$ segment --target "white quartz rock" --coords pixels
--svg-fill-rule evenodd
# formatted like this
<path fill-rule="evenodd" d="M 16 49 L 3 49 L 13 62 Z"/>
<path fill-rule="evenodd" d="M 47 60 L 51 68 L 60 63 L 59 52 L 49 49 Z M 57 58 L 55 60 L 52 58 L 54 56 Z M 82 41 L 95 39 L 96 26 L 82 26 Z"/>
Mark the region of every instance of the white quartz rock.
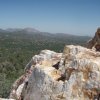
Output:
<path fill-rule="evenodd" d="M 100 52 L 96 52 L 93 50 L 85 48 L 80 46 L 68 45 L 69 46 L 65 46 L 63 54 L 62 53 L 58 53 L 48 50 L 43 50 L 39 55 L 35 55 L 27 65 L 25 69 L 26 70 L 25 77 L 25 78 L 22 83 L 16 86 L 17 88 L 14 90 L 16 95 L 21 97 L 18 97 L 23 100 L 97 100 L 95 99 L 100 100 L 97 98 L 100 98 Z M 13 98 L 13 95 L 10 97 Z"/>

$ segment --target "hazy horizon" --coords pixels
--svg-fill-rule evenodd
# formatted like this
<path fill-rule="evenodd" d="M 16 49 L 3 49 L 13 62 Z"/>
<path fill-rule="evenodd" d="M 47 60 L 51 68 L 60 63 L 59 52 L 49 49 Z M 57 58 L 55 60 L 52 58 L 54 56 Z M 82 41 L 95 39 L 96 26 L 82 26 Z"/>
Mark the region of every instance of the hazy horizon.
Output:
<path fill-rule="evenodd" d="M 100 5 L 99 7 L 100 1 L 98 0 L 0 0 L 0 13 L 1 11 L 0 18 L 0 28 L 4 28 L 2 29 L 9 28 L 20 28 L 31 27 L 43 32 L 58 33 L 66 33 L 78 35 L 87 35 L 89 36 L 94 35 L 95 32 L 98 27 L 100 27 L 100 12 L 99 14 Z"/>

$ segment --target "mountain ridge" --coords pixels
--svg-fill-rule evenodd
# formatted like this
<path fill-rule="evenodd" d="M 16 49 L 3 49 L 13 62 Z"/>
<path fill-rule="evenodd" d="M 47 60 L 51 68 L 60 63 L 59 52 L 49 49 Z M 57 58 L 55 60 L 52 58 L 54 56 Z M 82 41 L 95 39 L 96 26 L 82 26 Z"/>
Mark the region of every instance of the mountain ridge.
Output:
<path fill-rule="evenodd" d="M 25 28 L 6 28 L 6 29 L 2 29 L 2 28 L 0 28 L 0 32 L 3 32 L 4 33 L 8 32 L 8 33 L 14 33 L 15 32 L 16 33 L 16 32 L 23 32 L 28 34 L 34 34 L 34 33 L 40 34 L 41 33 L 41 34 L 50 34 L 53 35 L 54 34 L 54 35 L 59 35 L 59 36 L 61 35 L 64 36 L 67 35 L 67 36 L 85 36 L 80 34 L 80 35 L 78 34 L 78 35 L 75 34 L 70 34 L 70 33 L 64 33 L 63 32 L 61 33 L 61 32 L 57 32 L 57 33 L 43 32 L 38 30 L 39 29 L 31 28 L 31 27 L 25 27 Z M 92 37 L 87 35 L 88 37 Z M 86 36 L 86 35 L 85 35 Z"/>

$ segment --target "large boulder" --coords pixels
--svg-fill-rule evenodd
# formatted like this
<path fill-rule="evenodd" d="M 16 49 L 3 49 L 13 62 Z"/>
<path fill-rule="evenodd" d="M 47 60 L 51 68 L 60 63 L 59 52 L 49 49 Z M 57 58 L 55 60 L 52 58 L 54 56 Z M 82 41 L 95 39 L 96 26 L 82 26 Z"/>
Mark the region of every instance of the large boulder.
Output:
<path fill-rule="evenodd" d="M 18 100 L 99 100 L 100 98 L 100 52 L 96 52 L 90 49 L 89 49 L 79 46 L 67 45 L 69 46 L 65 46 L 64 51 L 63 53 L 58 53 L 48 50 L 43 50 L 39 55 L 35 55 L 27 65 L 25 69 L 25 74 L 18 79 L 14 84 L 11 91 L 10 98 Z"/>

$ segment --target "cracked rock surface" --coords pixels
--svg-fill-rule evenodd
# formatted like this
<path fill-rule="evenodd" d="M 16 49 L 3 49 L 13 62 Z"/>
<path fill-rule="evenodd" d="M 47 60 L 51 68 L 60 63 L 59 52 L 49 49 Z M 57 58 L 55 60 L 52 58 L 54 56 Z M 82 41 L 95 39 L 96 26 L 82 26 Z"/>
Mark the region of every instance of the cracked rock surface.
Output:
<path fill-rule="evenodd" d="M 57 53 L 53 51 L 47 50 L 42 50 L 39 55 L 35 55 L 31 60 L 26 66 L 25 70 L 25 74 L 23 75 L 18 79 L 16 81 L 13 85 L 12 88 L 9 99 L 22 100 L 100 100 L 100 52 L 96 52 L 90 49 L 85 48 L 80 46 L 66 45 L 68 46 L 65 46 L 63 53 Z"/>

